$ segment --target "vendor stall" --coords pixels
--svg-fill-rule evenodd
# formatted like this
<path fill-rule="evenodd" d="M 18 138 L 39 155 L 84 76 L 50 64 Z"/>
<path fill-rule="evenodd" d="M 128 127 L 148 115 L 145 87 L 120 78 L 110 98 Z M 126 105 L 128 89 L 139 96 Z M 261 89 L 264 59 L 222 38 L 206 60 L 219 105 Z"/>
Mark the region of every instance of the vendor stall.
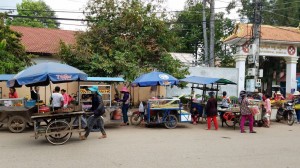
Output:
<path fill-rule="evenodd" d="M 205 118 L 205 114 L 202 110 L 204 109 L 206 101 L 205 98 L 206 92 L 211 91 L 217 92 L 216 93 L 216 95 L 218 95 L 219 87 L 220 85 L 224 85 L 231 84 L 236 85 L 236 83 L 226 79 L 220 78 L 212 78 L 196 76 L 192 76 L 179 80 L 182 82 L 192 83 L 191 97 L 190 102 L 191 100 L 191 106 L 190 110 L 191 110 L 195 107 L 199 107 L 195 109 L 200 111 L 198 111 L 200 117 L 197 119 L 199 120 L 201 116 Z M 202 94 L 202 101 L 197 102 L 193 102 L 193 97 L 194 89 L 199 89 L 203 91 Z M 223 117 L 224 112 L 223 111 L 219 111 L 220 113 L 220 117 L 222 122 L 222 126 L 225 121 Z"/>
<path fill-rule="evenodd" d="M 160 99 L 154 98 L 156 99 L 149 99 L 147 103 L 146 114 L 146 120 L 145 120 L 147 125 L 156 124 L 164 124 L 166 128 L 175 128 L 177 125 L 178 121 L 182 121 L 181 119 L 182 113 L 182 109 L 180 101 L 181 100 L 177 98 L 169 99 Z M 149 72 L 151 73 L 144 74 L 139 77 L 132 82 L 132 86 L 146 87 L 151 86 L 166 86 L 177 85 L 179 82 L 179 80 L 172 76 L 168 74 L 161 72 Z M 135 123 L 140 123 L 140 122 L 143 118 L 138 110 L 132 114 L 130 121 L 135 121 Z"/>
<path fill-rule="evenodd" d="M 32 66 L 20 72 L 7 82 L 7 87 L 21 87 L 22 85 L 29 86 L 46 86 L 52 83 L 60 83 L 87 80 L 87 74 L 71 66 L 64 64 L 49 62 L 47 63 L 43 63 Z M 62 144 L 66 142 L 71 136 L 73 131 L 79 132 L 84 131 L 79 125 L 78 131 L 71 128 L 72 124 L 75 120 L 73 116 L 77 117 L 81 117 L 84 112 L 73 112 L 69 113 L 69 110 L 64 109 L 64 110 L 53 111 L 45 113 L 37 113 L 38 111 L 31 115 L 31 119 L 34 123 L 34 127 L 35 137 L 37 138 L 40 133 L 40 128 L 46 128 L 46 138 L 50 143 L 55 144 Z M 63 141 L 59 141 L 66 137 L 70 137 Z M 46 124 L 45 127 L 42 127 L 43 122 Z M 39 106 L 36 107 L 39 108 Z"/>

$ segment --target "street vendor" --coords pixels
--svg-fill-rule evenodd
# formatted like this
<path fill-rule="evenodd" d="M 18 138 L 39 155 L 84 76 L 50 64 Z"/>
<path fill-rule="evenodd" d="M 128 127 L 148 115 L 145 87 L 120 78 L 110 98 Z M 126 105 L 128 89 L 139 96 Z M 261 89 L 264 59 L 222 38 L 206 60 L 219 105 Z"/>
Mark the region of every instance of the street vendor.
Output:
<path fill-rule="evenodd" d="M 51 104 L 54 110 L 58 110 L 62 108 L 64 105 L 64 99 L 62 94 L 58 92 L 60 92 L 60 87 L 58 86 L 56 86 L 50 100 L 50 104 Z"/>
<path fill-rule="evenodd" d="M 103 138 L 107 138 L 106 131 L 105 133 L 104 127 L 104 123 L 102 115 L 105 113 L 105 109 L 102 97 L 102 94 L 99 92 L 98 87 L 99 86 L 93 86 L 88 89 L 93 93 L 92 100 L 92 106 L 90 110 L 93 111 L 94 114 L 91 119 L 89 123 L 88 124 L 88 128 L 87 126 L 85 135 L 81 136 L 80 137 L 81 140 L 85 140 L 89 135 L 90 131 L 91 133 L 92 128 L 99 119 L 100 122 L 99 127 L 102 134 L 102 136 L 98 138 L 100 139 Z"/>
<path fill-rule="evenodd" d="M 127 112 L 128 112 L 130 101 L 130 96 L 129 91 L 128 91 L 126 86 L 124 86 L 121 91 L 121 93 L 125 94 L 123 96 L 122 103 L 123 101 L 122 107 L 123 121 L 124 122 L 120 125 L 123 126 L 129 125 Z"/>
<path fill-rule="evenodd" d="M 69 103 L 69 95 L 67 94 L 65 89 L 61 89 L 61 93 L 64 99 L 64 103 L 63 107 L 66 108 L 67 108 L 67 107 Z"/>
<path fill-rule="evenodd" d="M 276 101 L 285 100 L 285 99 L 279 90 L 278 92 L 277 90 L 274 100 Z"/>
<path fill-rule="evenodd" d="M 34 86 L 34 88 L 30 87 L 31 93 L 31 99 L 37 101 L 39 100 L 39 86 Z"/>
<path fill-rule="evenodd" d="M 9 98 L 18 98 L 18 95 L 15 88 L 14 87 L 10 87 L 12 88 L 9 88 L 9 92 L 10 90 L 9 94 Z"/>

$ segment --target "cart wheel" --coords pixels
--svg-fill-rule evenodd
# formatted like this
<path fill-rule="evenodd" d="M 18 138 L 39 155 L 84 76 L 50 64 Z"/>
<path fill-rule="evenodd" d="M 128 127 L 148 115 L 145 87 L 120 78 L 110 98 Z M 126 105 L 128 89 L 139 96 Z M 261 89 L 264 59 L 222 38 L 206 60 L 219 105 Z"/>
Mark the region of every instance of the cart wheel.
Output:
<path fill-rule="evenodd" d="M 20 116 L 13 116 L 11 117 L 10 117 L 8 122 L 7 124 L 10 131 L 14 133 L 18 133 L 22 132 L 25 128 L 26 126 L 26 122 L 24 117 Z"/>
<path fill-rule="evenodd" d="M 54 145 L 61 145 L 67 142 L 71 137 L 72 136 L 71 127 L 66 121 L 60 120 L 57 120 L 50 122 L 47 127 L 46 131 L 46 135 L 45 136 L 48 141 L 49 142 Z"/>
<path fill-rule="evenodd" d="M 172 129 L 176 127 L 178 122 L 178 120 L 176 116 L 174 115 L 168 115 L 165 119 L 165 127 L 169 129 Z"/>
<path fill-rule="evenodd" d="M 139 112 L 135 112 L 131 115 L 130 120 L 131 124 L 136 126 L 140 124 L 141 123 L 143 119 Z"/>

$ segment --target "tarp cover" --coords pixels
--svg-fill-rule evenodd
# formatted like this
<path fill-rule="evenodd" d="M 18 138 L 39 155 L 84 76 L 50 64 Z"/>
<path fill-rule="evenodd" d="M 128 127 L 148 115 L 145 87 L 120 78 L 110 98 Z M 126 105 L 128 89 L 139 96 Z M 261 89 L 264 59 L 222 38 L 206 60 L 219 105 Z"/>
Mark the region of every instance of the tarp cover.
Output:
<path fill-rule="evenodd" d="M 136 79 L 132 82 L 132 86 L 138 86 L 143 87 L 152 86 L 163 85 L 161 86 L 170 85 L 177 85 L 179 82 L 180 81 L 171 75 L 161 72 L 151 72 L 142 75 Z"/>
<path fill-rule="evenodd" d="M 8 81 L 7 82 L 7 86 L 10 87 L 19 87 L 23 85 L 30 86 L 45 86 L 49 85 L 50 81 L 53 83 L 58 83 L 76 81 L 81 81 L 86 80 L 88 75 L 82 71 L 74 67 L 70 66 L 66 64 L 63 64 L 51 62 L 46 62 L 48 63 L 42 63 L 29 67 L 15 75 L 13 78 Z"/>
<path fill-rule="evenodd" d="M 189 83 L 198 84 L 204 85 L 205 84 L 217 84 L 222 85 L 231 84 L 235 84 L 236 86 L 236 83 L 226 79 L 220 78 L 213 78 L 205 77 L 195 76 L 191 76 L 186 78 L 180 80 L 180 81 Z"/>

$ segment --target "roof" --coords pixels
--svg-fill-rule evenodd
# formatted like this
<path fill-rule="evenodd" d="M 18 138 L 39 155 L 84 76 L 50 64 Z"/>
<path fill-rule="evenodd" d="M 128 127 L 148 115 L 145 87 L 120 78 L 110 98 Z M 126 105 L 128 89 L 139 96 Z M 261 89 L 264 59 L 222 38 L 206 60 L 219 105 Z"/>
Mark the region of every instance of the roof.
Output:
<path fill-rule="evenodd" d="M 15 74 L 0 74 L 0 81 L 7 81 L 13 78 Z"/>
<path fill-rule="evenodd" d="M 22 34 L 21 41 L 22 43 L 25 47 L 26 52 L 31 53 L 40 53 L 53 54 L 58 53 L 60 41 L 62 41 L 66 43 L 67 44 L 73 44 L 76 42 L 75 35 L 76 31 L 64 30 L 57 29 L 41 28 L 26 27 L 20 26 L 10 26 L 11 29 Z"/>
<path fill-rule="evenodd" d="M 217 84 L 222 85 L 231 84 L 235 84 L 236 86 L 236 83 L 226 79 L 222 78 L 215 78 L 205 77 L 195 76 L 191 76 L 180 80 L 181 81 L 195 84 L 199 84 L 203 85 L 208 84 Z"/>
<path fill-rule="evenodd" d="M 124 82 L 124 79 L 120 77 L 88 77 L 87 80 L 89 82 Z"/>
<path fill-rule="evenodd" d="M 290 27 L 273 26 L 267 25 L 261 25 L 261 40 L 264 41 L 269 41 L 285 43 L 290 44 L 300 44 L 300 28 Z M 222 41 L 226 43 L 236 43 L 233 41 L 243 39 L 248 39 L 252 37 L 252 24 L 244 24 L 240 23 L 235 26 L 234 33 Z"/>

